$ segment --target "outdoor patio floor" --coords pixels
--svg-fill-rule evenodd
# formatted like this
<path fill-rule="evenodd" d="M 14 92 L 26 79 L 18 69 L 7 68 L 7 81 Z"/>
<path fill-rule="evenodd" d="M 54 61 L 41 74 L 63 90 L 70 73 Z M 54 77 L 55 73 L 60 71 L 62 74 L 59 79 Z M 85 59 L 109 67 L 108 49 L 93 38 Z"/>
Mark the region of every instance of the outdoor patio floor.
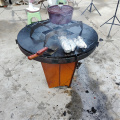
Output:
<path fill-rule="evenodd" d="M 117 3 L 117 0 L 94 0 L 95 5 L 101 14 L 101 17 L 95 10 L 90 13 L 87 10 L 81 17 L 81 14 L 90 3 L 90 0 L 78 0 L 77 2 L 81 1 L 78 5 L 79 8 L 75 9 L 73 15 L 73 20 L 82 21 L 95 29 L 98 34 L 100 40 L 99 45 L 93 53 L 88 57 L 81 61 L 79 61 L 83 63 L 78 70 L 77 69 L 73 78 L 71 88 L 63 87 L 52 88 L 48 88 L 48 87 L 41 64 L 42 63 L 32 60 L 33 61 L 28 60 L 26 56 L 21 52 L 18 46 L 15 41 L 20 30 L 27 25 L 27 17 L 26 13 L 24 9 L 27 8 L 27 5 L 22 5 L 18 6 L 10 5 L 6 8 L 0 8 L 0 72 L 0 120 L 120 120 L 120 26 L 113 26 L 110 37 L 108 39 L 107 37 L 110 27 L 111 26 L 106 24 L 100 28 L 101 23 L 102 24 L 114 15 Z M 42 20 L 48 19 L 49 18 L 45 8 L 40 9 Z M 118 12 L 117 16 L 120 20 L 120 12 Z M 33 5 L 38 7 L 41 5 Z M 44 4 L 47 5 L 47 2 Z M 120 11 L 120 9 L 117 10 Z M 117 23 L 117 21 L 114 22 Z"/>

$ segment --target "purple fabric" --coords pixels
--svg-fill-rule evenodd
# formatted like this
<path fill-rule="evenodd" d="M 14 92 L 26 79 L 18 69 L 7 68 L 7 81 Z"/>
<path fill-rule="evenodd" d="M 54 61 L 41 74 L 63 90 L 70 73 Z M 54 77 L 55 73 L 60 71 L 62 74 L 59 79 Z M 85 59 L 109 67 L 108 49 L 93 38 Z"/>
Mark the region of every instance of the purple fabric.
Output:
<path fill-rule="evenodd" d="M 32 3 L 36 0 L 30 0 L 30 3 Z"/>
<path fill-rule="evenodd" d="M 49 17 L 51 22 L 55 24 L 66 24 L 70 22 L 71 22 L 73 12 L 73 8 L 67 5 L 63 5 L 61 8 L 57 5 L 53 6 L 52 6 L 48 8 Z"/>

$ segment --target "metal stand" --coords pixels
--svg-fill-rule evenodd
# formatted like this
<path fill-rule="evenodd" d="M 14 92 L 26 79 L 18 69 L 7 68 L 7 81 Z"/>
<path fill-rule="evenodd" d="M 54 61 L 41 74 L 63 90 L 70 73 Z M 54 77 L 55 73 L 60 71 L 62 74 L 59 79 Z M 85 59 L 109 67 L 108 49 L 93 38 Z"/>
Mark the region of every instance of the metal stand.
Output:
<path fill-rule="evenodd" d="M 113 17 L 112 17 L 100 26 L 100 27 L 104 25 L 105 24 L 111 24 L 111 26 L 107 37 L 111 36 L 110 35 L 110 31 L 111 33 L 112 27 L 113 25 L 117 25 L 120 26 L 120 24 L 115 24 L 114 23 L 116 18 L 119 23 L 120 23 L 120 20 L 116 17 L 118 16 L 116 16 L 119 4 L 119 2 L 120 0 L 118 0 L 118 1 L 115 13 Z M 108 23 L 108 21 L 112 20 L 110 19 L 113 19 L 112 23 Z"/>
<path fill-rule="evenodd" d="M 81 15 L 85 13 L 84 12 L 86 12 L 86 10 L 90 11 L 88 12 L 92 12 L 92 5 L 99 14 L 101 16 L 100 12 L 98 11 L 93 2 L 93 0 L 91 0 L 91 3 L 90 4 L 85 10 Z M 91 8 L 88 10 L 89 6 Z"/>
<path fill-rule="evenodd" d="M 40 10 L 43 4 L 44 8 L 46 8 L 46 7 L 42 1 L 40 8 Z"/>
<path fill-rule="evenodd" d="M 40 5 L 40 10 L 43 5 L 45 9 L 46 7 L 44 4 L 45 1 L 48 1 L 46 0 L 41 0 L 37 3 L 42 5 Z"/>

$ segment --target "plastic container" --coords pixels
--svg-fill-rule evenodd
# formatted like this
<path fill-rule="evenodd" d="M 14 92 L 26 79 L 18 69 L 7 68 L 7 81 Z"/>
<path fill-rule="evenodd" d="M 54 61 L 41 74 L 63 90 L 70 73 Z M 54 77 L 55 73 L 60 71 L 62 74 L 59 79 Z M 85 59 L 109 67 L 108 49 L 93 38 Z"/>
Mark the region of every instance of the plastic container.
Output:
<path fill-rule="evenodd" d="M 66 5 L 54 5 L 56 6 L 52 6 L 48 8 L 48 12 L 49 16 L 51 22 L 55 24 L 66 24 L 70 22 L 71 22 L 73 11 L 73 7 Z"/>

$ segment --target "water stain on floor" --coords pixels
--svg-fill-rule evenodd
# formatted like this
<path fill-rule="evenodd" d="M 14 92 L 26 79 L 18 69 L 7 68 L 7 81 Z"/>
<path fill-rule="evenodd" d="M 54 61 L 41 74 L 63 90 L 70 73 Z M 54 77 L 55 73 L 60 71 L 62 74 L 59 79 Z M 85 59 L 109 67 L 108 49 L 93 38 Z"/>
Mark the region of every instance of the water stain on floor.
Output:
<path fill-rule="evenodd" d="M 7 77 L 11 77 L 12 75 L 10 69 L 9 71 L 9 67 L 6 71 L 5 69 L 5 72 L 4 76 Z"/>
<path fill-rule="evenodd" d="M 67 113 L 72 115 L 71 116 L 69 119 L 72 120 L 76 120 L 80 119 L 80 118 L 82 114 L 82 103 L 81 99 L 79 95 L 75 90 L 71 90 L 70 93 L 71 91 L 71 97 L 72 97 L 70 102 L 68 104 L 67 103 L 65 107 L 68 109 Z M 68 93 L 69 95 L 69 92 Z M 64 114 L 65 114 L 65 113 L 64 112 Z"/>

